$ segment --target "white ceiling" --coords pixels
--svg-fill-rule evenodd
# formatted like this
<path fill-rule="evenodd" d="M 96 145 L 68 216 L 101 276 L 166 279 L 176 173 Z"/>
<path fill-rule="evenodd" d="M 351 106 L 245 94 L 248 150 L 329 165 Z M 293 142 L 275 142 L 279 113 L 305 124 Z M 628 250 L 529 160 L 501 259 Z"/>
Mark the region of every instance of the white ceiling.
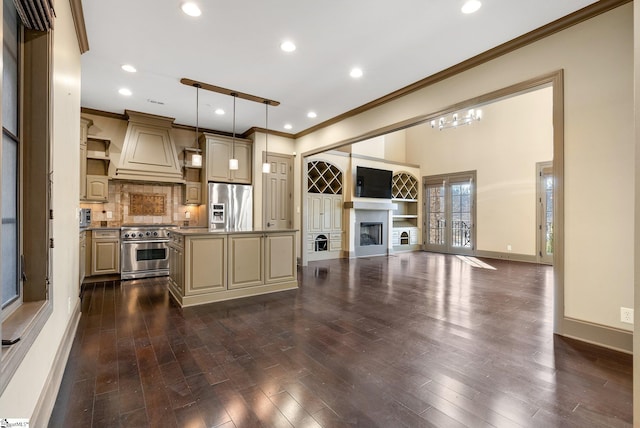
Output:
<path fill-rule="evenodd" d="M 179 0 L 83 0 L 83 5 L 90 50 L 82 56 L 82 106 L 114 113 L 123 113 L 125 109 L 172 117 L 177 124 L 196 125 L 196 90 L 179 82 L 184 77 L 278 101 L 281 106 L 269 108 L 269 128 L 295 134 L 420 80 L 595 2 L 590 0 L 483 0 L 483 7 L 471 16 L 459 12 L 464 0 L 328 0 L 313 2 L 307 0 L 235 1 L 199 0 L 203 15 L 196 19 L 182 13 Z M 226 132 L 232 132 L 233 97 L 200 90 L 199 127 Z M 265 127 L 265 105 L 238 99 L 236 106 L 236 132 L 241 133 L 254 126 Z M 287 55 L 278 46 L 285 38 L 295 42 L 297 50 Z M 357 81 L 348 74 L 354 65 L 364 69 L 364 76 Z M 122 64 L 133 64 L 139 72 L 131 74 L 120 70 Z M 123 86 L 134 93 L 128 98 L 117 93 Z M 317 111 L 317 119 L 306 118 L 308 110 Z M 215 115 L 214 110 L 220 107 L 227 111 L 224 116 Z M 294 125 L 289 132 L 283 128 L 285 122 Z"/>

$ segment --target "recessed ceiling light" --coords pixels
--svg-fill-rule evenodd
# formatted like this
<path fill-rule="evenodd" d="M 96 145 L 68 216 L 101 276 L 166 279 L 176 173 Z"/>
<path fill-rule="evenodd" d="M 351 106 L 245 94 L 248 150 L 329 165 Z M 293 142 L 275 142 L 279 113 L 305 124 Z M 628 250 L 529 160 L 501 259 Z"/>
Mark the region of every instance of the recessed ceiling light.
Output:
<path fill-rule="evenodd" d="M 215 110 L 215 114 L 220 115 L 224 115 L 225 113 L 225 111 L 221 108 L 219 108 Z"/>
<path fill-rule="evenodd" d="M 310 118 L 316 118 L 317 116 L 316 112 L 312 111 L 311 111 L 307 113 L 307 117 Z"/>
<path fill-rule="evenodd" d="M 131 90 L 130 90 L 126 88 L 122 88 L 118 91 L 120 95 L 127 96 L 131 96 L 132 94 Z"/>
<path fill-rule="evenodd" d="M 284 125 L 284 129 L 290 130 L 294 127 L 290 124 L 288 123 Z"/>
<path fill-rule="evenodd" d="M 137 70 L 133 65 L 127 64 L 125 64 L 121 66 L 122 70 L 127 71 L 125 72 L 133 73 L 137 72 Z"/>
<path fill-rule="evenodd" d="M 281 43 L 280 47 L 282 51 L 287 52 L 292 52 L 296 50 L 296 46 L 293 42 L 289 41 L 285 41 Z"/>
<path fill-rule="evenodd" d="M 197 17 L 201 15 L 201 11 L 198 5 L 194 2 L 184 2 L 181 6 L 182 11 L 186 14 L 193 17 Z"/>
<path fill-rule="evenodd" d="M 355 67 L 350 71 L 350 76 L 353 78 L 359 78 L 363 76 L 363 72 L 361 68 Z"/>
<path fill-rule="evenodd" d="M 480 8 L 482 4 L 479 0 L 469 0 L 464 3 L 464 4 L 461 9 L 462 12 L 466 14 L 470 14 L 475 12 L 480 9 Z"/>

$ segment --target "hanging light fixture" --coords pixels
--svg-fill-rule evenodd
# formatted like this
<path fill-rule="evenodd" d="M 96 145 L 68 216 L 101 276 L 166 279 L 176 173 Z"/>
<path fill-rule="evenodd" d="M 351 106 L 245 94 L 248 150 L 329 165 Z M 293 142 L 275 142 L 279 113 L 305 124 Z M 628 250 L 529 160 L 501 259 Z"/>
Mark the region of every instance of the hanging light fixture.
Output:
<path fill-rule="evenodd" d="M 196 115 L 195 138 L 195 143 L 194 141 L 195 148 L 184 148 L 184 163 L 186 167 L 198 168 L 202 167 L 202 158 L 201 151 L 198 146 L 199 126 L 199 90 L 201 86 L 198 84 L 195 85 L 196 89 Z"/>
<path fill-rule="evenodd" d="M 265 160 L 262 166 L 262 172 L 268 175 L 271 171 L 271 165 L 268 161 L 268 136 L 269 132 L 268 125 L 268 114 L 269 100 L 265 100 L 265 127 L 266 131 L 265 138 Z"/>
<path fill-rule="evenodd" d="M 478 109 L 470 109 L 466 114 L 461 117 L 459 113 L 454 113 L 449 117 L 444 116 L 439 118 L 438 120 L 432 120 L 430 124 L 432 128 L 436 128 L 436 127 L 440 130 L 451 128 L 455 128 L 460 126 L 469 125 L 476 121 L 480 121 L 482 117 L 482 111 Z"/>
<path fill-rule="evenodd" d="M 230 94 L 233 98 L 233 122 L 232 145 L 232 155 L 229 161 L 229 170 L 238 170 L 239 166 L 238 159 L 235 158 L 235 133 L 236 111 L 236 101 L 237 95 L 235 92 Z"/>

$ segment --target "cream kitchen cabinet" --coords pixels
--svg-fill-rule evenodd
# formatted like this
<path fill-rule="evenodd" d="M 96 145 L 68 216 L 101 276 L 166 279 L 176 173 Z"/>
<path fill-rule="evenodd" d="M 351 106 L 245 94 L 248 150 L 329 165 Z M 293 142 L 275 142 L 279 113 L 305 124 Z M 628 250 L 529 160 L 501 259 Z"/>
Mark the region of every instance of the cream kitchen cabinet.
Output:
<path fill-rule="evenodd" d="M 223 235 L 215 236 L 193 236 L 185 240 L 184 271 L 185 295 L 189 296 L 226 290 L 227 277 L 226 260 L 226 255 L 227 236 Z"/>
<path fill-rule="evenodd" d="M 87 232 L 83 230 L 79 234 L 79 287 L 81 287 L 83 282 L 86 275 L 87 242 Z"/>
<path fill-rule="evenodd" d="M 180 235 L 171 234 L 170 240 L 168 245 L 169 255 L 169 281 L 182 293 L 184 293 L 184 238 Z"/>
<path fill-rule="evenodd" d="M 115 274 L 120 272 L 120 246 L 119 229 L 92 229 L 91 250 L 91 275 Z"/>
<path fill-rule="evenodd" d="M 252 180 L 253 146 L 250 141 L 236 138 L 234 144 L 232 138 L 217 136 L 205 133 L 200 138 L 200 143 L 204 158 L 204 167 L 203 182 L 225 182 L 243 184 L 251 184 Z M 229 160 L 234 154 L 238 161 L 239 170 L 229 170 Z"/>
<path fill-rule="evenodd" d="M 186 205 L 202 204 L 202 184 L 199 182 L 186 182 L 183 188 L 184 193 L 183 194 L 183 203 Z"/>
<path fill-rule="evenodd" d="M 313 194 L 308 194 L 307 225 L 308 225 L 307 248 L 310 260 L 316 260 L 340 257 L 340 253 L 342 249 L 342 241 L 343 231 L 342 227 L 343 217 L 343 202 L 342 195 L 322 194 Z"/>
<path fill-rule="evenodd" d="M 251 234 L 231 235 L 229 238 L 229 272 L 230 274 L 228 287 L 230 289 L 261 285 L 264 281 L 264 238 L 262 234 Z"/>
<path fill-rule="evenodd" d="M 169 290 L 176 301 L 182 306 L 189 306 L 268 293 L 297 288 L 297 265 L 294 230 L 287 230 L 244 232 L 211 232 L 203 228 L 178 230 L 172 233 L 170 260 Z M 184 241 L 183 247 L 175 242 L 180 239 Z M 184 248 L 182 257 L 179 251 Z"/>
<path fill-rule="evenodd" d="M 106 202 L 108 199 L 108 176 L 92 175 L 86 175 L 86 195 L 85 200 L 90 201 L 97 201 Z"/>
<path fill-rule="evenodd" d="M 79 162 L 80 168 L 80 172 L 79 185 L 80 183 L 79 198 L 82 200 L 86 199 L 87 181 L 86 183 L 87 167 L 87 147 L 88 129 L 93 125 L 93 121 L 89 119 L 81 117 L 80 136 L 80 145 L 79 143 L 80 151 Z"/>

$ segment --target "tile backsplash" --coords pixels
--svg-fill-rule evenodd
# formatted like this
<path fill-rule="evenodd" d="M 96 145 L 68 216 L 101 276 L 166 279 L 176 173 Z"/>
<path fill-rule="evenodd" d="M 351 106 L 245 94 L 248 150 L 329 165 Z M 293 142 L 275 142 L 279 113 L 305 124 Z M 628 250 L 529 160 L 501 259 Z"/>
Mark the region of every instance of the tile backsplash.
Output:
<path fill-rule="evenodd" d="M 206 226 L 206 211 L 204 205 L 194 206 L 182 204 L 183 196 L 183 188 L 182 184 L 144 183 L 111 180 L 108 185 L 109 192 L 108 201 L 104 203 L 80 203 L 80 208 L 90 208 L 92 212 L 92 227 L 104 226 L 105 222 L 108 227 L 118 227 L 124 224 L 137 224 L 148 223 L 184 225 L 186 220 L 190 226 Z M 131 194 L 163 195 L 166 203 L 166 208 L 163 215 L 133 215 L 131 211 L 130 198 Z"/>

